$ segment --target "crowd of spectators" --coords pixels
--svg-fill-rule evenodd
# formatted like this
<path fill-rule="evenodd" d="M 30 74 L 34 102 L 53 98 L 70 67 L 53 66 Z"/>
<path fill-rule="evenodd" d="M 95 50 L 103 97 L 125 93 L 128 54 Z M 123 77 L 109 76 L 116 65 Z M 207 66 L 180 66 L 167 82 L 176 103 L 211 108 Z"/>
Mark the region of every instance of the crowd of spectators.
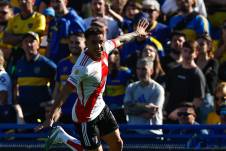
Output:
<path fill-rule="evenodd" d="M 219 0 L 114 0 L 107 1 L 103 0 L 86 0 L 82 1 L 56 0 L 0 0 L 0 115 L 0 121 L 17 123 L 21 124 L 28 123 L 38 123 L 43 122 L 50 107 L 59 93 L 80 53 L 86 49 L 84 31 L 91 26 L 98 28 L 103 28 L 107 39 L 115 38 L 123 33 L 127 33 L 133 31 L 140 19 L 147 19 L 149 23 L 148 36 L 137 37 L 132 41 L 113 51 L 109 56 L 109 73 L 104 95 L 104 99 L 119 123 L 136 124 L 156 124 L 160 125 L 165 123 L 194 124 L 225 124 L 226 82 L 226 2 Z M 76 93 L 72 93 L 67 102 L 63 107 L 61 115 L 60 122 L 71 123 L 70 111 L 76 98 Z M 161 130 L 151 130 L 150 133 L 161 134 Z M 139 132 L 138 133 L 146 133 L 146 131 Z"/>

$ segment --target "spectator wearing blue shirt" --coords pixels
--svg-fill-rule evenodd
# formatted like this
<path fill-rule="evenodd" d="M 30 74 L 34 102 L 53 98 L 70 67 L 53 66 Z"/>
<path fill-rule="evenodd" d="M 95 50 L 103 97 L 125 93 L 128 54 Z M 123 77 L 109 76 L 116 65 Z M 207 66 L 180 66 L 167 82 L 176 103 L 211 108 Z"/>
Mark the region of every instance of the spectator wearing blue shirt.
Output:
<path fill-rule="evenodd" d="M 142 5 L 143 9 L 143 13 L 144 12 L 148 13 L 150 17 L 149 18 L 150 30 L 151 36 L 152 36 L 161 42 L 163 44 L 164 48 L 169 40 L 170 36 L 170 28 L 166 25 L 157 21 L 160 15 L 160 5 L 158 1 L 156 0 L 143 0 Z"/>
<path fill-rule="evenodd" d="M 48 57 L 54 61 L 56 63 L 57 63 L 63 58 L 67 57 L 70 53 L 69 49 L 68 48 L 68 42 L 67 38 L 72 30 L 79 30 L 83 33 L 86 29 L 86 28 L 85 24 L 82 18 L 78 15 L 76 11 L 70 8 L 67 8 L 67 0 L 51 0 L 51 5 L 55 11 L 56 17 L 55 21 L 50 22 L 49 29 L 49 40 Z"/>
<path fill-rule="evenodd" d="M 20 59 L 16 64 L 16 68 L 14 89 L 16 90 L 15 95 L 15 104 L 17 104 L 17 112 L 21 123 L 26 122 L 30 123 L 43 121 L 45 117 L 45 111 L 41 106 L 47 102 L 52 100 L 51 93 L 50 89 L 53 84 L 56 71 L 56 65 L 46 57 L 42 56 L 38 53 L 38 50 L 40 42 L 38 34 L 33 32 L 28 32 L 25 36 L 22 42 L 22 47 L 26 55 Z"/>

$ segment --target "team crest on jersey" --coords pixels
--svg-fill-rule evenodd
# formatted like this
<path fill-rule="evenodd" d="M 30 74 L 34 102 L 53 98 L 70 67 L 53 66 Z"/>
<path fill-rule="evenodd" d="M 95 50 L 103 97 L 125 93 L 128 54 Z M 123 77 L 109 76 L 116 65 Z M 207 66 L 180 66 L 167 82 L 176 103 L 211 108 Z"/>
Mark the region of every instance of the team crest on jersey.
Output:
<path fill-rule="evenodd" d="M 29 22 L 28 27 L 30 30 L 33 26 L 33 24 L 31 23 L 30 24 Z"/>
<path fill-rule="evenodd" d="M 35 69 L 34 67 L 34 73 L 37 73 L 35 74 L 40 73 L 40 69 L 41 71 L 40 67 L 36 67 Z"/>

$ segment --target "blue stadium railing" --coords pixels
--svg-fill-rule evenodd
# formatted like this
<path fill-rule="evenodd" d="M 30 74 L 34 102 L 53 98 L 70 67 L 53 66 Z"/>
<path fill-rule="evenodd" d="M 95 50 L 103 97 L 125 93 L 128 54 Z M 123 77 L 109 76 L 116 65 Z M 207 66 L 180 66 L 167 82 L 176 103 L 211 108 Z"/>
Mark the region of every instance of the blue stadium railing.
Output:
<path fill-rule="evenodd" d="M 121 134 L 124 141 L 125 150 L 132 151 L 138 150 L 142 151 L 149 150 L 174 150 L 205 149 L 209 149 L 226 150 L 226 125 L 150 125 L 120 125 Z M 46 130 L 36 133 L 32 130 L 38 124 L 27 124 L 23 125 L 11 124 L 0 124 L 0 151 L 17 150 L 43 150 L 44 144 L 46 139 L 48 135 L 49 130 Z M 137 130 L 135 129 L 141 130 L 160 129 L 164 130 L 162 135 L 148 134 L 143 134 L 131 133 L 131 131 Z M 209 131 L 209 135 L 197 134 L 182 134 L 177 132 L 180 131 L 189 130 L 196 131 L 202 130 L 204 129 Z M 63 126 L 66 131 L 76 137 L 77 135 L 72 124 L 64 124 Z M 55 145 L 53 150 L 67 150 L 64 145 Z M 105 144 L 103 148 L 108 148 Z M 170 133 L 175 132 L 177 133 Z"/>

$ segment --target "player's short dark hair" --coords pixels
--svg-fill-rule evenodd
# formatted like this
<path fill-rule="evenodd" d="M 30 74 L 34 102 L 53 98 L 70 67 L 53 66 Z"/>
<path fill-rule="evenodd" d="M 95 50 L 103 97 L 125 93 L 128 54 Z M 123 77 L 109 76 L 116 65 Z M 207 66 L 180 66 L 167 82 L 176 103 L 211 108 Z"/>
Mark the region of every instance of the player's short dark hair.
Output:
<path fill-rule="evenodd" d="M 69 34 L 69 38 L 71 36 L 84 37 L 85 37 L 84 33 L 82 32 L 72 32 Z"/>
<path fill-rule="evenodd" d="M 96 35 L 103 34 L 103 36 L 105 32 L 104 29 L 95 27 L 91 27 L 85 31 L 85 37 L 86 39 L 90 37 L 92 35 Z"/>

